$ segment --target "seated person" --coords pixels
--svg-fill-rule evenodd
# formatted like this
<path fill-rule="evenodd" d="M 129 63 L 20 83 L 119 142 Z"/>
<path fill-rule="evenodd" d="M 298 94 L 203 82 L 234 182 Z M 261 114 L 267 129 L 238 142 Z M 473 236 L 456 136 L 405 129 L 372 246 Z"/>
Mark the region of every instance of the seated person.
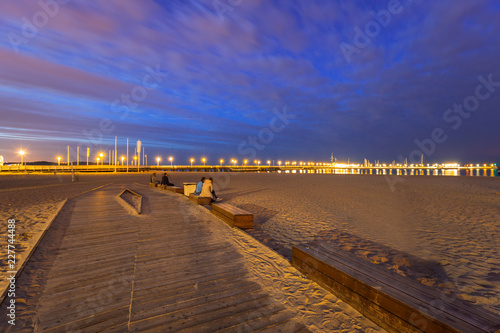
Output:
<path fill-rule="evenodd" d="M 161 185 L 172 186 L 174 186 L 174 184 L 169 182 L 169 180 L 167 174 L 168 173 L 164 173 L 164 174 L 161 180 Z"/>
<path fill-rule="evenodd" d="M 154 173 L 151 175 L 150 182 L 150 183 L 157 184 L 158 184 L 157 178 L 156 177 L 156 173 Z"/>
<path fill-rule="evenodd" d="M 194 193 L 196 195 L 200 195 L 202 190 L 204 179 L 205 181 L 205 177 L 202 177 L 200 181 L 197 184 L 196 189 Z"/>
<path fill-rule="evenodd" d="M 209 179 L 205 179 L 205 180 L 203 183 L 202 190 L 200 196 L 201 197 L 210 197 L 212 202 L 219 200 L 217 199 L 219 198 L 215 195 L 215 191 L 213 189 L 213 180 L 211 176 Z"/>

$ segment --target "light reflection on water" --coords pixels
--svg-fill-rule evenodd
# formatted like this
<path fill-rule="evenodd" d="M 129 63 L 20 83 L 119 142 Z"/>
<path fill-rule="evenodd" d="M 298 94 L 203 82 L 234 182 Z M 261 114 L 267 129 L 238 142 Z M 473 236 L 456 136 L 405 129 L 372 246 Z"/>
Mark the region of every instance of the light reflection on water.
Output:
<path fill-rule="evenodd" d="M 423 169 L 425 170 L 417 169 L 357 169 L 330 169 L 324 168 L 326 169 L 300 170 L 302 169 L 294 170 L 296 169 L 280 171 L 282 170 L 275 171 L 279 173 L 320 174 L 351 174 L 374 175 L 391 175 L 412 176 L 417 175 L 430 176 L 428 175 L 437 176 L 468 176 L 491 177 L 498 177 L 499 174 L 498 170 L 490 169 L 485 170 L 483 169 Z"/>

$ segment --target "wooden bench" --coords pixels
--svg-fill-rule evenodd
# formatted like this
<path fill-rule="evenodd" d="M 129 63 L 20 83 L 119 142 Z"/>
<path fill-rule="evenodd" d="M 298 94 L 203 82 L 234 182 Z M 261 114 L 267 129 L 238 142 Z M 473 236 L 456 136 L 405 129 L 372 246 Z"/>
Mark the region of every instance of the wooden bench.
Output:
<path fill-rule="evenodd" d="M 165 189 L 172 192 L 177 193 L 183 194 L 184 192 L 184 191 L 183 187 L 173 186 L 166 186 L 165 184 Z"/>
<path fill-rule="evenodd" d="M 192 192 L 189 196 L 189 199 L 194 202 L 200 205 L 211 205 L 212 202 L 210 197 L 200 197 L 200 196 L 193 193 Z"/>
<path fill-rule="evenodd" d="M 253 228 L 253 214 L 240 208 L 234 206 L 227 203 L 213 203 L 212 206 L 212 213 L 220 218 L 230 225 L 238 227 L 242 229 L 249 229 Z"/>
<path fill-rule="evenodd" d="M 307 246 L 292 246 L 292 264 L 306 275 L 328 289 L 355 308 L 361 313 L 388 331 L 397 332 L 500 332 L 500 316 L 483 309 L 480 311 L 454 296 L 449 295 L 394 273 L 383 270 L 360 259 L 347 254 L 332 246 L 322 243 L 312 243 Z"/>

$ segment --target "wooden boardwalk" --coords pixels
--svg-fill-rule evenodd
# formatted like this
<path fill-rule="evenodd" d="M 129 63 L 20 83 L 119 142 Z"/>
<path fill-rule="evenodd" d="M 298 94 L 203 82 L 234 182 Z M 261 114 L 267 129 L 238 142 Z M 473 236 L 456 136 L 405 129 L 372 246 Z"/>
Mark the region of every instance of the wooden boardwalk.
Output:
<path fill-rule="evenodd" d="M 120 205 L 116 197 L 125 186 L 113 185 L 69 200 L 17 281 L 16 300 L 16 327 L 8 325 L 5 319 L 0 321 L 0 331 L 65 332 L 69 331 L 92 332 L 210 332 L 214 331 L 233 332 L 307 332 L 306 328 L 294 320 L 293 315 L 264 291 L 258 283 L 254 282 L 244 265 L 244 260 L 235 245 L 213 233 L 206 220 L 195 217 L 194 208 L 186 198 L 169 192 L 137 186 L 134 190 L 144 196 L 142 215 L 134 215 Z M 5 300 L 0 315 L 6 317 Z"/>

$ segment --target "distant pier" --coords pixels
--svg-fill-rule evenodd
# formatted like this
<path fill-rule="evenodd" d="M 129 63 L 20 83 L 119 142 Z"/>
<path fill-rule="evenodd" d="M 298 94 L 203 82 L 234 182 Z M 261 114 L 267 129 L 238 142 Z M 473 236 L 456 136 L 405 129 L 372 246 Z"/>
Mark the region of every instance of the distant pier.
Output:
<path fill-rule="evenodd" d="M 444 175 L 455 176 L 464 174 L 474 176 L 498 176 L 498 169 L 495 164 L 453 165 L 351 165 L 343 164 L 339 165 L 324 163 L 318 163 L 322 165 L 282 165 L 278 166 L 264 165 L 254 166 L 220 165 L 166 165 L 128 166 L 128 172 L 240 172 L 266 172 L 299 173 L 340 174 L 388 175 Z M 75 172 L 127 172 L 127 166 L 117 165 L 103 165 L 20 165 L 0 166 L 0 173 L 21 173 L 28 172 L 45 173 L 64 172 L 62 173 Z"/>

